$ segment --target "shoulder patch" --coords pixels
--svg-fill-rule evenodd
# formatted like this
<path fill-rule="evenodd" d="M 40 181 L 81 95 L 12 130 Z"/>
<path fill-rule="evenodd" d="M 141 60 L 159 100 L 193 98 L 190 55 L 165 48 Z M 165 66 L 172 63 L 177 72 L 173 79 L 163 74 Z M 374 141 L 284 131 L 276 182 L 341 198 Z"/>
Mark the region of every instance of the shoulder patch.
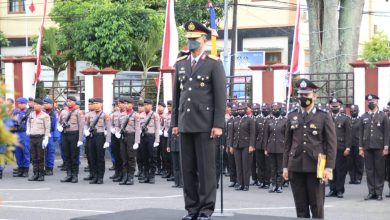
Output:
<path fill-rule="evenodd" d="M 208 57 L 212 59 L 217 61 L 221 59 L 217 56 L 211 55 L 209 53 Z"/>
<path fill-rule="evenodd" d="M 289 113 L 297 112 L 299 110 L 296 108 L 291 110 L 290 109 Z"/>
<path fill-rule="evenodd" d="M 187 55 L 180 57 L 176 60 L 177 62 L 185 59 L 189 56 Z"/>
<path fill-rule="evenodd" d="M 324 112 L 325 113 L 329 113 L 327 111 L 323 109 L 317 108 L 317 111 Z"/>

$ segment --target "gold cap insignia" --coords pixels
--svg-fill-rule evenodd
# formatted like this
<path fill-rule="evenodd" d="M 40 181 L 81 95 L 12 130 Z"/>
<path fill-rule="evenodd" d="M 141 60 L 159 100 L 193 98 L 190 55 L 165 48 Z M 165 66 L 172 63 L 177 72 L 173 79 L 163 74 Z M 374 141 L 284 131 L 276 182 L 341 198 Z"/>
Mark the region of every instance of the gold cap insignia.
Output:
<path fill-rule="evenodd" d="M 191 22 L 188 26 L 188 30 L 192 31 L 195 30 L 195 27 L 194 23 Z"/>

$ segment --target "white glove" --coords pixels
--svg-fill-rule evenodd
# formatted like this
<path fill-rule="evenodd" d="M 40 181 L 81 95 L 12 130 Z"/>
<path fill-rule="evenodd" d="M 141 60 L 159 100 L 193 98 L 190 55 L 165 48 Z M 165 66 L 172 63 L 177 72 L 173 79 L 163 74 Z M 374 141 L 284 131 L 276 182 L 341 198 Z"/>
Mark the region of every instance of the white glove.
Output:
<path fill-rule="evenodd" d="M 60 133 L 61 132 L 63 131 L 63 127 L 59 125 L 58 124 L 57 129 Z"/>
<path fill-rule="evenodd" d="M 136 150 L 139 148 L 139 143 L 138 145 L 137 143 L 133 145 L 133 149 Z"/>
<path fill-rule="evenodd" d="M 79 147 L 83 145 L 83 142 L 82 141 L 78 141 L 77 143 L 77 147 Z"/>
<path fill-rule="evenodd" d="M 110 144 L 111 143 L 105 142 L 103 146 L 104 149 L 108 148 Z"/>
<path fill-rule="evenodd" d="M 26 135 L 29 136 L 30 134 L 30 130 L 28 128 L 26 131 Z"/>
<path fill-rule="evenodd" d="M 162 134 L 163 136 L 163 131 L 161 129 L 159 132 L 160 137 Z"/>
<path fill-rule="evenodd" d="M 107 130 L 105 130 L 104 133 L 105 137 L 107 134 Z"/>
<path fill-rule="evenodd" d="M 168 136 L 168 131 L 165 130 L 164 133 L 164 137 L 168 137 L 169 135 Z"/>
<path fill-rule="evenodd" d="M 115 127 L 113 128 L 111 128 L 111 133 L 114 134 L 115 134 L 116 130 Z"/>
<path fill-rule="evenodd" d="M 48 137 L 45 137 L 42 142 L 42 149 L 45 149 L 47 147 L 49 139 Z"/>
<path fill-rule="evenodd" d="M 116 132 L 115 135 L 116 138 L 120 139 L 121 137 L 121 136 L 120 132 Z"/>
<path fill-rule="evenodd" d="M 159 146 L 159 143 L 155 142 L 154 141 L 153 147 L 155 147 L 155 148 Z"/>
<path fill-rule="evenodd" d="M 84 133 L 85 137 L 89 137 L 90 135 L 90 133 L 88 129 L 84 129 Z"/>

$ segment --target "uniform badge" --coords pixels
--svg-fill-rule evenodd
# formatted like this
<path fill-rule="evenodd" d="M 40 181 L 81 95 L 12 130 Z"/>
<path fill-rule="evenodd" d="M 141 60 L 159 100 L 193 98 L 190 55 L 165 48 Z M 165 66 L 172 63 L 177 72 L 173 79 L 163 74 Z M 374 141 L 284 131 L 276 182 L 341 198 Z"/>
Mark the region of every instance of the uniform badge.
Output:
<path fill-rule="evenodd" d="M 315 129 L 312 133 L 313 135 L 317 135 L 318 133 Z"/>
<path fill-rule="evenodd" d="M 204 87 L 205 85 L 205 83 L 203 82 L 199 84 L 201 85 L 199 86 Z"/>
<path fill-rule="evenodd" d="M 195 30 L 195 27 L 194 23 L 191 22 L 188 26 L 188 30 L 192 31 Z"/>
<path fill-rule="evenodd" d="M 308 99 L 306 102 L 306 105 L 310 105 L 311 103 L 310 99 L 309 101 Z"/>
<path fill-rule="evenodd" d="M 313 124 L 310 124 L 310 128 L 312 129 L 316 129 L 317 128 L 315 124 L 311 123 Z"/>
<path fill-rule="evenodd" d="M 307 84 L 305 80 L 303 80 L 300 84 L 300 88 L 306 88 L 307 86 Z"/>

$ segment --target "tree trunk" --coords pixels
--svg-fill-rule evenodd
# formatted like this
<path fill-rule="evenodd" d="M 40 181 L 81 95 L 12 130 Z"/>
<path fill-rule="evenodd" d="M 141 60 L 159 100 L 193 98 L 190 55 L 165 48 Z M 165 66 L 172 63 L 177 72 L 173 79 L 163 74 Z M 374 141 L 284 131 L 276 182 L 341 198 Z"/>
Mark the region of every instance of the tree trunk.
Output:
<path fill-rule="evenodd" d="M 146 81 L 148 73 L 148 68 L 144 66 L 143 68 L 143 72 L 141 80 L 142 80 L 142 83 L 140 98 L 142 98 L 144 101 L 146 97 L 146 93 L 147 81 Z"/>
<path fill-rule="evenodd" d="M 311 59 L 310 72 L 313 73 L 317 73 L 319 68 L 318 63 L 315 61 L 319 60 L 321 52 L 321 36 L 320 32 L 321 28 L 321 13 L 322 0 L 307 0 L 308 9 L 309 21 L 309 32 L 310 54 L 310 61 Z"/>

